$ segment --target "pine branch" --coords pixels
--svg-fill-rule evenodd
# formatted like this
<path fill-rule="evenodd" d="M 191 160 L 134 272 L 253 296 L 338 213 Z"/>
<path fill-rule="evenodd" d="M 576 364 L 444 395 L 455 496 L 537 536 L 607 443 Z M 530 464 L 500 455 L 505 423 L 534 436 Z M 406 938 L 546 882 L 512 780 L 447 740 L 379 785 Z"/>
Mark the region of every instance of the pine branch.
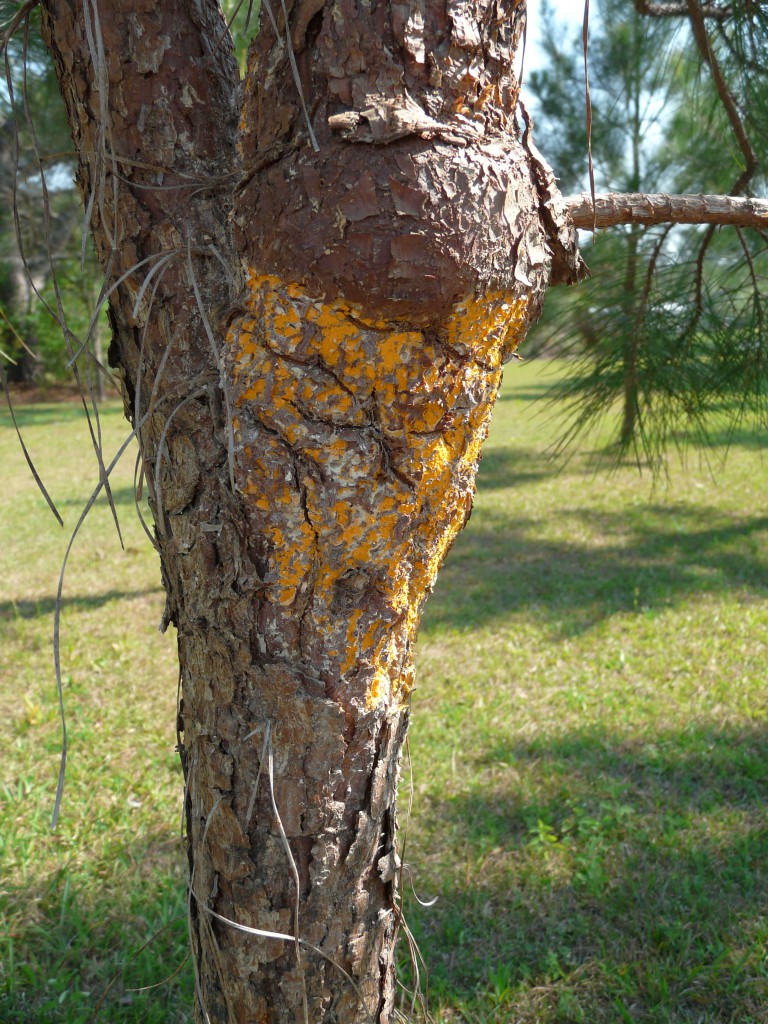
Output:
<path fill-rule="evenodd" d="M 715 88 L 733 129 L 736 139 L 745 159 L 745 168 L 731 191 L 734 196 L 743 192 L 756 170 L 758 161 L 734 96 L 731 91 L 712 47 L 704 22 L 704 10 L 697 0 L 686 0 L 693 36 L 702 58 L 710 68 Z"/>
<path fill-rule="evenodd" d="M 591 196 L 587 193 L 564 197 L 575 227 L 591 231 L 594 223 L 598 229 L 627 224 L 655 225 L 662 224 L 689 224 L 734 225 L 741 227 L 768 228 L 768 200 L 715 195 L 681 195 L 626 193 L 603 193 L 595 196 L 594 222 Z"/>
<path fill-rule="evenodd" d="M 657 17 L 676 17 L 685 16 L 690 12 L 687 3 L 655 3 L 648 0 L 634 0 L 634 5 L 637 12 L 642 15 Z M 702 16 L 722 21 L 733 16 L 733 8 L 729 6 L 725 7 L 720 7 L 716 5 L 705 5 L 701 10 Z"/>

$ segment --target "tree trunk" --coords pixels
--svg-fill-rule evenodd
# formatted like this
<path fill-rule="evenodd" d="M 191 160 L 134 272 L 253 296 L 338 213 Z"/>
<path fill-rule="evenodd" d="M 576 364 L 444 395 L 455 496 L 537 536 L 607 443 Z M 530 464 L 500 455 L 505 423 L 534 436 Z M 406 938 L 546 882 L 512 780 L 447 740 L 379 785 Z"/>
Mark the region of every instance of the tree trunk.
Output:
<path fill-rule="evenodd" d="M 114 280 L 134 266 L 113 300 L 111 363 L 123 372 L 127 414 L 139 431 L 168 600 L 166 618 L 177 625 L 183 696 L 180 716 L 190 862 L 190 914 L 198 1020 L 215 1022 L 391 1021 L 398 922 L 395 792 L 413 678 L 412 653 L 420 614 L 443 558 L 470 513 L 476 468 L 505 358 L 537 317 L 550 276 L 571 281 L 580 272 L 573 236 L 550 172 L 515 119 L 517 85 L 511 63 L 524 26 L 524 2 L 414 0 L 410 5 L 313 0 L 263 7 L 261 31 L 251 47 L 242 91 L 221 15 L 211 0 L 106 1 L 45 0 L 45 32 L 56 62 L 80 159 L 80 179 L 102 264 Z"/>
<path fill-rule="evenodd" d="M 620 448 L 628 448 L 634 439 L 638 416 L 640 395 L 639 366 L 641 333 L 635 327 L 636 319 L 640 314 L 637 278 L 639 255 L 639 237 L 642 229 L 632 224 L 627 240 L 627 256 L 622 298 L 623 314 L 627 324 L 623 352 L 623 370 L 622 421 L 619 437 Z"/>
<path fill-rule="evenodd" d="M 13 290 L 10 306 L 21 338 L 25 347 L 21 348 L 16 366 L 10 368 L 9 379 L 19 383 L 34 384 L 39 382 L 43 368 L 33 309 L 36 296 L 45 285 L 46 275 L 40 272 L 39 265 L 29 267 L 31 277 L 27 276 L 20 257 L 14 256 L 9 260 L 12 268 L 10 283 Z"/>

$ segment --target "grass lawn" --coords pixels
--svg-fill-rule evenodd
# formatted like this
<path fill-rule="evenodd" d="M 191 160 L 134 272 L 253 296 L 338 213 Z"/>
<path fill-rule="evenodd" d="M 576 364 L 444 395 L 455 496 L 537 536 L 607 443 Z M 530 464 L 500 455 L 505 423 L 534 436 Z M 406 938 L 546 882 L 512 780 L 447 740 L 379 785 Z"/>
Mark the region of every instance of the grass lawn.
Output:
<path fill-rule="evenodd" d="M 760 1024 L 768 1019 L 768 468 L 754 439 L 737 437 L 722 468 L 723 446 L 672 464 L 670 479 L 657 484 L 628 466 L 606 477 L 585 452 L 558 471 L 545 454 L 558 429 L 536 403 L 557 364 L 534 363 L 510 367 L 483 461 L 473 519 L 451 553 L 422 624 L 411 737 L 413 800 L 405 852 L 413 885 L 405 894 L 406 915 L 429 968 L 429 1008 L 439 1024 L 623 1024 Z M 60 737 L 51 648 L 53 603 L 68 532 L 59 530 L 30 478 L 6 413 L 0 413 L 0 747 L 0 1020 L 5 1024 L 87 1024 L 112 978 L 97 1020 L 110 1024 L 172 1024 L 190 1019 L 192 980 L 186 946 L 184 879 L 179 844 L 181 789 L 174 728 L 176 681 L 174 639 L 156 632 L 163 608 L 159 566 L 133 511 L 130 453 L 112 478 L 126 543 L 121 553 L 107 507 L 99 501 L 76 544 L 65 584 L 62 655 L 71 749 L 60 825 L 54 834 L 48 828 L 58 773 Z M 25 440 L 70 530 L 93 486 L 94 468 L 81 408 L 72 402 L 20 408 Z M 126 432 L 117 402 L 102 414 L 107 451 L 116 450 Z M 403 826 L 409 797 L 407 767 L 400 801 Z"/>

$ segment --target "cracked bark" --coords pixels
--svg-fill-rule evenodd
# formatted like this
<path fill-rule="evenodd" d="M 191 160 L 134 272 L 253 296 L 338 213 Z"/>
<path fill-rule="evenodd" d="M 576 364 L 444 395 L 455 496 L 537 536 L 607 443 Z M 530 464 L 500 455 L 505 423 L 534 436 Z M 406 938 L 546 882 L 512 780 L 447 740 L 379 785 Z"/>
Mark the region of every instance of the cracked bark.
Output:
<path fill-rule="evenodd" d="M 275 8 L 277 38 L 266 5 L 242 90 L 218 9 L 210 0 L 120 0 L 99 4 L 102 62 L 93 5 L 67 0 L 44 0 L 45 32 L 56 62 L 80 160 L 80 183 L 86 199 L 94 194 L 92 226 L 100 259 L 115 279 L 134 267 L 113 298 L 111 362 L 123 372 L 127 414 L 139 424 L 168 602 L 167 619 L 177 624 L 183 698 L 182 710 L 197 1019 L 215 1022 L 390 1021 L 394 991 L 393 949 L 398 927 L 395 792 L 413 679 L 412 655 L 420 614 L 443 558 L 471 510 L 475 471 L 505 361 L 538 315 L 549 279 L 574 280 L 582 273 L 571 227 L 550 170 L 516 120 L 515 50 L 521 39 L 526 6 L 518 0 L 413 0 L 403 3 L 303 0 Z M 286 30 L 295 52 L 298 90 L 285 42 Z M 299 935 L 303 945 L 253 932 Z M 319 149 L 309 144 L 303 99 Z"/>

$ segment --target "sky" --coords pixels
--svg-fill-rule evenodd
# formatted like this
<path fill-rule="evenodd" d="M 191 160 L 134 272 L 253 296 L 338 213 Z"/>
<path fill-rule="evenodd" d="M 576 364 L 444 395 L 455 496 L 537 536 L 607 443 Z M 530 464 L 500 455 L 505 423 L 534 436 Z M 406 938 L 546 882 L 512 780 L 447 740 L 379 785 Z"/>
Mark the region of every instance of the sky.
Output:
<path fill-rule="evenodd" d="M 526 72 L 541 67 L 541 53 L 538 46 L 538 42 L 541 32 L 542 0 L 528 0 L 528 28 L 527 49 L 525 61 Z M 576 31 L 581 28 L 583 22 L 584 8 L 583 0 L 550 0 L 550 5 L 558 22 L 567 27 L 570 35 L 575 35 Z"/>

